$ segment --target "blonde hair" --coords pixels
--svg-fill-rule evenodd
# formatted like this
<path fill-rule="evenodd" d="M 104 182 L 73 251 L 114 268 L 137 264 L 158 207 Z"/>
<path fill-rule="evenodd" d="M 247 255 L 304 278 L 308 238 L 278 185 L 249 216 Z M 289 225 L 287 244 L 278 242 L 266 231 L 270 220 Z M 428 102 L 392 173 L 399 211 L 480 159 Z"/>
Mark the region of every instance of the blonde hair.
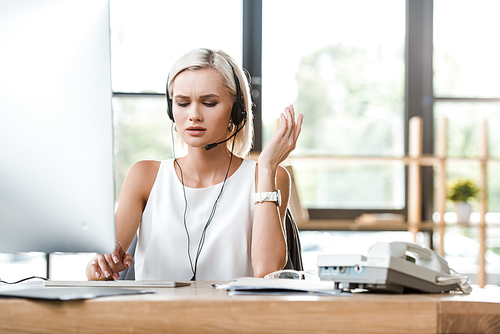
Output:
<path fill-rule="evenodd" d="M 182 72 L 188 70 L 212 69 L 221 75 L 223 82 L 235 104 L 237 100 L 236 95 L 237 90 L 234 75 L 236 75 L 240 84 L 240 89 L 242 96 L 242 103 L 247 113 L 246 118 L 246 123 L 241 123 L 238 127 L 245 125 L 235 137 L 234 148 L 233 154 L 242 158 L 246 156 L 252 147 L 253 133 L 253 113 L 252 108 L 253 104 L 251 98 L 249 80 L 249 74 L 240 67 L 231 56 L 221 50 L 197 49 L 189 52 L 182 56 L 173 66 L 170 72 L 168 82 L 168 94 L 172 97 L 176 77 Z M 186 146 L 182 139 L 176 135 L 181 150 Z M 229 150 L 231 150 L 233 141 L 229 140 L 226 144 Z"/>

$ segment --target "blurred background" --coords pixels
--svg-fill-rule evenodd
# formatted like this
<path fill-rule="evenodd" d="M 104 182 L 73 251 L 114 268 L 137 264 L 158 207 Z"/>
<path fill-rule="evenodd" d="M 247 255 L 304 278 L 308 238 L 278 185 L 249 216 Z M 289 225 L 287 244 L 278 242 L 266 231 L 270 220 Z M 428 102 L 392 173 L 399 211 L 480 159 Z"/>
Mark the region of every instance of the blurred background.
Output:
<path fill-rule="evenodd" d="M 189 50 L 202 47 L 226 50 L 250 72 L 255 109 L 255 155 L 262 149 L 274 133 L 279 115 L 286 105 L 293 103 L 297 111 L 306 114 L 303 130 L 294 156 L 347 157 L 402 157 L 408 154 L 408 119 L 414 116 L 422 116 L 424 127 L 424 154 L 433 154 L 435 150 L 435 130 L 438 119 L 448 118 L 448 156 L 453 157 L 474 158 L 478 156 L 479 125 L 484 120 L 488 121 L 489 154 L 494 159 L 488 163 L 486 268 L 489 284 L 500 284 L 500 159 L 500 124 L 500 22 L 497 18 L 500 2 L 493 0 L 349 0 L 209 0 L 141 0 L 110 0 L 110 30 L 115 149 L 116 197 L 118 201 L 124 177 L 131 165 L 141 159 L 166 159 L 172 157 L 171 124 L 165 112 L 165 85 L 170 68 L 176 59 Z M 355 219 L 363 213 L 386 213 L 407 214 L 407 169 L 403 163 L 394 160 L 365 162 L 329 159 L 318 160 L 292 159 L 295 180 L 302 206 L 307 209 L 311 219 Z M 375 241 L 414 240 L 407 231 L 339 231 L 333 224 L 330 231 L 300 231 L 306 269 L 315 269 L 316 256 L 321 253 L 365 253 Z M 477 200 L 473 199 L 471 220 L 465 225 L 457 224 L 451 201 L 447 202 L 445 256 L 452 268 L 474 279 L 479 255 Z M 0 271 L 2 280 L 13 280 L 33 275 L 46 276 L 45 254 L 28 253 L 24 254 L 0 254 Z M 84 267 L 93 254 L 52 254 L 50 278 L 76 280 L 85 279 Z M 424 167 L 422 183 L 422 220 L 436 220 L 434 202 L 434 167 Z M 476 161 L 458 160 L 447 164 L 447 178 L 479 179 L 479 166 Z M 419 232 L 418 241 L 432 247 L 433 238 Z"/>

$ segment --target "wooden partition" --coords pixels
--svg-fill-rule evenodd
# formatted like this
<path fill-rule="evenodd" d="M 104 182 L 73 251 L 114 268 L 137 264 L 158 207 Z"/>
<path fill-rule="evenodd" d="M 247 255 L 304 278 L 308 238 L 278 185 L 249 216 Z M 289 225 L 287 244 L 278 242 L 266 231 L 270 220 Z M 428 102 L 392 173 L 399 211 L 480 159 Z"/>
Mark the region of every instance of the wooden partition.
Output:
<path fill-rule="evenodd" d="M 476 161 L 480 164 L 479 186 L 480 190 L 479 203 L 479 242 L 480 246 L 478 260 L 479 269 L 477 279 L 477 283 L 481 288 L 486 285 L 485 257 L 486 245 L 486 221 L 485 217 L 487 212 L 487 166 L 488 160 L 493 160 L 488 157 L 488 145 L 487 120 L 481 121 L 479 132 L 479 154 L 477 158 L 466 159 Z M 446 165 L 448 161 L 456 160 L 447 156 L 447 119 L 440 119 L 437 126 L 436 159 L 435 163 L 438 180 L 436 192 L 436 209 L 439 214 L 439 219 L 437 223 L 437 227 L 440 237 L 437 247 L 439 254 L 444 255 L 444 239 L 446 223 L 444 218 L 446 199 Z"/>
<path fill-rule="evenodd" d="M 450 158 L 447 154 L 447 133 L 448 124 L 447 119 L 438 119 L 436 135 L 436 155 L 423 155 L 422 151 L 423 135 L 422 118 L 413 116 L 410 120 L 409 129 L 409 155 L 401 157 L 329 157 L 311 156 L 291 157 L 287 158 L 287 164 L 292 165 L 294 161 L 306 159 L 312 163 L 323 160 L 384 161 L 401 161 L 408 166 L 408 214 L 406 228 L 413 233 L 414 241 L 418 232 L 423 230 L 432 231 L 437 230 L 440 239 L 434 243 L 438 253 L 444 256 L 444 236 L 446 232 L 446 223 L 444 219 L 446 200 L 446 166 L 449 161 L 477 161 L 480 165 L 479 187 L 482 193 L 479 199 L 479 210 L 480 218 L 478 227 L 480 248 L 478 262 L 479 266 L 478 279 L 478 285 L 483 288 L 486 284 L 485 260 L 486 242 L 486 222 L 485 217 L 487 210 L 487 165 L 489 161 L 500 161 L 500 159 L 493 159 L 488 156 L 487 122 L 483 121 L 480 126 L 479 153 L 478 158 Z M 315 230 L 395 230 L 394 226 L 373 226 L 369 228 L 358 226 L 352 222 L 329 220 L 310 220 L 308 215 L 303 214 L 305 210 L 301 205 L 297 192 L 293 183 L 294 195 L 291 204 L 293 214 L 298 216 L 296 219 L 300 229 Z M 435 168 L 437 182 L 435 192 L 435 209 L 439 214 L 439 219 L 436 223 L 430 222 L 423 222 L 421 214 L 422 210 L 421 171 L 421 166 L 431 166 Z M 287 168 L 292 171 L 291 167 Z"/>

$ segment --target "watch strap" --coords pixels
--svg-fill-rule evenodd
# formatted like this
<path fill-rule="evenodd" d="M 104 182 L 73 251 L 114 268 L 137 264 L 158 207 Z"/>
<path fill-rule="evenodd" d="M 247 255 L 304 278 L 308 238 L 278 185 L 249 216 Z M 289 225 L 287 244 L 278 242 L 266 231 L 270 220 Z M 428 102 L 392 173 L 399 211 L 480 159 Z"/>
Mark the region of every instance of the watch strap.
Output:
<path fill-rule="evenodd" d="M 254 204 L 262 203 L 267 201 L 274 202 L 279 206 L 281 205 L 281 195 L 279 190 L 278 189 L 273 192 L 256 192 L 254 195 Z"/>

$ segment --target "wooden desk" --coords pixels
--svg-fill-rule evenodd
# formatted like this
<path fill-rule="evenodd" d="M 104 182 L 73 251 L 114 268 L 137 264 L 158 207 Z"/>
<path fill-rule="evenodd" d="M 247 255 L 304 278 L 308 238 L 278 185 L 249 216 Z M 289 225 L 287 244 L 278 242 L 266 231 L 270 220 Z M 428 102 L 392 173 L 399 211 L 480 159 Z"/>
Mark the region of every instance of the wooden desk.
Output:
<path fill-rule="evenodd" d="M 324 296 L 228 296 L 225 291 L 212 289 L 210 282 L 197 282 L 189 287 L 159 289 L 157 294 L 98 298 L 94 300 L 54 302 L 17 299 L 0 299 L 0 333 L 211 333 L 407 333 L 500 333 L 500 288 L 475 289 L 471 295 L 403 295 L 357 294 L 353 296 L 328 297 Z"/>

